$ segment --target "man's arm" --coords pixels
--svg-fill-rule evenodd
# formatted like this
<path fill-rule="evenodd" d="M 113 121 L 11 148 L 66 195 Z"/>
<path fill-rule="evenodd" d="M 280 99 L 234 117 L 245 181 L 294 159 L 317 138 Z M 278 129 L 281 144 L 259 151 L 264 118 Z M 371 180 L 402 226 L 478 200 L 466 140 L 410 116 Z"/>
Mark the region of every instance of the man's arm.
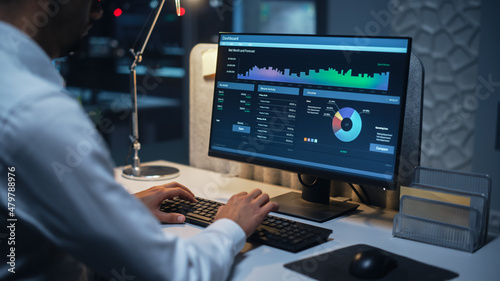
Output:
<path fill-rule="evenodd" d="M 13 144 L 5 156 L 17 169 L 21 187 L 16 194 L 19 205 L 19 219 L 42 238 L 32 245 L 38 245 L 50 241 L 63 251 L 92 268 L 107 278 L 114 278 L 115 273 L 125 272 L 129 276 L 135 276 L 139 280 L 221 280 L 227 277 L 235 255 L 244 246 L 245 234 L 237 224 L 230 220 L 221 219 L 191 238 L 185 239 L 163 232 L 158 222 L 137 198 L 131 195 L 114 180 L 113 167 L 109 154 L 94 128 L 78 105 L 68 99 L 57 97 L 37 101 L 24 108 L 20 108 L 17 114 L 28 112 L 37 117 L 36 122 L 31 118 L 22 116 L 16 119 L 22 123 L 13 125 L 4 140 Z"/>

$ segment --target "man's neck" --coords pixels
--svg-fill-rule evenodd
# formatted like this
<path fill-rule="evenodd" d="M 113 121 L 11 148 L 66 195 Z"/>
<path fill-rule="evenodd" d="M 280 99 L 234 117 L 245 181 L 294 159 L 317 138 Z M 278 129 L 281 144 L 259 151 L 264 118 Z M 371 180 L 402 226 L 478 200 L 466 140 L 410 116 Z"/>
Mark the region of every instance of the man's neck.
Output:
<path fill-rule="evenodd" d="M 44 27 L 47 26 L 49 19 L 45 20 L 40 17 L 39 13 L 44 11 L 42 6 L 44 5 L 45 1 L 36 1 L 15 0 L 11 1 L 0 1 L 0 21 L 7 22 L 20 30 L 40 45 L 51 58 L 55 58 L 54 52 L 50 52 L 50 48 L 39 39 L 42 38 L 41 33 L 44 32 Z"/>

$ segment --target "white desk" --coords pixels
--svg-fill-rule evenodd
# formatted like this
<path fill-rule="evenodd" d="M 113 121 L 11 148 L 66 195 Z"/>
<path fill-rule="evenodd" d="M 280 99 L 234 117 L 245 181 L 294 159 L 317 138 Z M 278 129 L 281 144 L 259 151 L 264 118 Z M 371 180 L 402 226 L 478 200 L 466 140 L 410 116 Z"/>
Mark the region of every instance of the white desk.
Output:
<path fill-rule="evenodd" d="M 298 253 L 291 253 L 266 246 L 260 246 L 237 256 L 230 280 L 313 280 L 305 276 L 284 268 L 283 264 L 356 244 L 366 244 L 381 248 L 387 251 L 429 264 L 456 272 L 460 275 L 457 280 L 478 280 L 482 281 L 499 280 L 500 272 L 500 239 L 496 237 L 490 237 L 489 242 L 475 253 L 470 253 L 393 237 L 392 232 L 393 218 L 396 212 L 368 206 L 361 205 L 358 212 L 349 216 L 335 219 L 321 224 L 293 218 L 295 220 L 332 229 L 331 240 L 325 243 Z M 187 186 L 198 196 L 224 202 L 233 194 L 242 191 L 249 191 L 258 187 L 273 197 L 290 191 L 290 189 L 249 180 L 233 177 L 170 162 L 161 161 L 156 163 L 163 163 L 178 168 L 181 172 L 180 176 L 172 180 L 164 181 L 136 181 L 123 178 L 120 169 L 116 169 L 116 179 L 132 193 L 169 182 L 176 181 Z M 196 226 L 186 224 L 182 225 L 164 225 L 164 232 L 172 232 L 187 237 L 192 236 L 202 229 Z"/>

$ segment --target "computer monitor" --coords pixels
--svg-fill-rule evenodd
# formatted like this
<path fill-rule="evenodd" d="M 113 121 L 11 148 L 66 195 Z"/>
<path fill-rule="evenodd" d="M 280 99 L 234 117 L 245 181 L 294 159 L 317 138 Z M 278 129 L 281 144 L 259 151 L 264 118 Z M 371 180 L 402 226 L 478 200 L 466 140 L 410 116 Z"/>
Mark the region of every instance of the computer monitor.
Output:
<path fill-rule="evenodd" d="M 338 180 L 387 188 L 394 188 L 398 181 L 398 158 L 402 146 L 401 142 L 411 49 L 411 38 L 401 37 L 368 37 L 265 34 L 220 33 L 219 39 L 210 136 L 209 155 L 217 157 L 286 170 L 325 179 L 322 187 L 304 188 L 301 199 L 292 193 L 271 199 L 278 201 L 282 212 L 318 221 L 323 221 L 355 209 L 358 205 L 347 203 L 330 204 L 330 180 Z"/>

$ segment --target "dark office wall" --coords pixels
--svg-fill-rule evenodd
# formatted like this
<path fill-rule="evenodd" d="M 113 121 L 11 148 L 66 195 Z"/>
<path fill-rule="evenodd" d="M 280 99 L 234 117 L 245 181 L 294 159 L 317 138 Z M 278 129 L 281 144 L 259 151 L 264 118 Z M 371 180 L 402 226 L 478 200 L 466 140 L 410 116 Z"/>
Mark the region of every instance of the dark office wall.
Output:
<path fill-rule="evenodd" d="M 478 101 L 479 101 L 476 113 L 473 166 L 473 170 L 479 172 L 486 172 L 491 176 L 493 184 L 491 209 L 497 210 L 500 214 L 500 47 L 500 37 L 498 31 L 498 27 L 500 27 L 500 17 L 498 17 L 498 11 L 500 11 L 500 2 L 496 0 L 482 0 L 481 5 L 481 16 L 480 45 L 478 84 L 476 85 Z"/>
<path fill-rule="evenodd" d="M 396 35 L 413 37 L 413 52 L 422 59 L 426 72 L 424 113 L 422 165 L 450 169 L 471 170 L 472 166 L 475 112 L 466 107 L 467 98 L 474 93 L 479 56 L 479 38 L 480 2 L 463 0 L 445 1 L 376 0 L 375 1 L 365 0 L 350 1 L 330 0 L 328 22 L 330 34 L 351 34 L 360 36 Z"/>
<path fill-rule="evenodd" d="M 328 0 L 327 30 L 329 34 L 348 35 L 366 36 L 391 35 L 391 18 L 378 21 L 379 16 L 377 12 L 387 10 L 389 0 L 357 0 L 353 1 L 333 0 Z"/>
<path fill-rule="evenodd" d="M 422 164 L 426 166 L 458 170 L 471 170 L 472 166 L 474 135 L 474 119 L 477 111 L 472 104 L 475 98 L 474 93 L 477 82 L 479 55 L 480 1 L 455 0 L 451 1 L 427 1 L 399 1 L 397 13 L 393 16 L 392 29 L 394 34 L 410 36 L 414 38 L 413 52 L 419 56 L 423 62 L 426 72 L 423 123 Z"/>
<path fill-rule="evenodd" d="M 426 72 L 424 110 L 422 165 L 431 167 L 487 173 L 493 178 L 493 209 L 500 210 L 500 162 L 499 148 L 500 144 L 499 95 L 500 77 L 499 73 L 498 28 L 500 20 L 496 14 L 500 4 L 493 0 L 444 0 L 440 1 L 428 0 L 355 0 L 351 1 L 337 0 L 326 0 L 326 33 L 365 36 L 390 35 L 409 36 L 413 38 L 413 52 L 422 59 Z M 248 18 L 249 13 L 255 16 L 259 1 L 241 0 L 233 0 L 231 8 L 244 7 L 244 14 L 248 17 L 239 24 L 240 31 L 250 31 L 256 23 L 255 18 Z M 481 96 L 477 94 L 479 90 L 487 91 Z"/>
<path fill-rule="evenodd" d="M 422 165 L 439 168 L 474 171 L 489 174 L 493 179 L 492 209 L 500 210 L 500 128 L 500 93 L 500 53 L 498 48 L 500 39 L 498 35 L 500 2 L 493 0 L 412 1 L 408 0 L 362 0 L 352 1 L 330 0 L 328 10 L 328 32 L 332 34 L 379 35 L 400 35 L 413 37 L 414 41 L 413 50 L 423 61 L 426 71 L 423 137 Z"/>

